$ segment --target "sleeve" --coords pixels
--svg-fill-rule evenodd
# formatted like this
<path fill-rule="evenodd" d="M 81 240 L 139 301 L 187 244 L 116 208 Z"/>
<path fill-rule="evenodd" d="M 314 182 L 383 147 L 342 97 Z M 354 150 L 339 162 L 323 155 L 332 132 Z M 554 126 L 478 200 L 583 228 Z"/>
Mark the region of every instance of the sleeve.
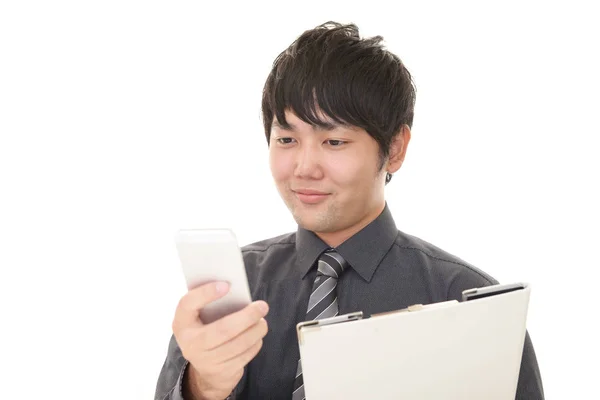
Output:
<path fill-rule="evenodd" d="M 517 389 L 516 400 L 544 400 L 544 395 L 542 382 L 536 356 L 530 336 L 528 331 L 526 331 Z M 472 288 L 498 284 L 499 282 L 492 277 L 474 267 L 470 266 L 469 268 L 458 271 L 453 275 L 448 288 L 447 299 L 454 299 L 461 302 L 463 290 Z"/>
<path fill-rule="evenodd" d="M 185 400 L 183 396 L 183 382 L 189 363 L 183 356 L 173 334 L 169 343 L 167 355 L 159 376 L 155 392 L 154 400 Z M 240 382 L 234 390 L 231 395 L 223 400 L 244 400 L 244 393 L 245 383 L 247 379 L 247 368 L 245 368 L 243 377 Z"/>
<path fill-rule="evenodd" d="M 525 339 L 522 359 L 517 389 L 516 400 L 544 400 L 544 394 L 541 376 L 538 365 L 536 356 L 529 333 L 527 331 Z"/>
<path fill-rule="evenodd" d="M 154 400 L 184 400 L 182 391 L 183 385 L 183 379 L 188 363 L 183 356 L 175 339 L 174 335 L 172 335 L 169 343 L 167 355 L 161 370 L 156 387 Z"/>

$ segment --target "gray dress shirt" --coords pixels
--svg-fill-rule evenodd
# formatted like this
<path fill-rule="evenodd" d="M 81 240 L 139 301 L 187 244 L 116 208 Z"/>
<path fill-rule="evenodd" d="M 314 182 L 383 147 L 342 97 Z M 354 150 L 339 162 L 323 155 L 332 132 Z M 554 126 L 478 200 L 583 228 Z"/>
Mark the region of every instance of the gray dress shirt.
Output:
<path fill-rule="evenodd" d="M 366 315 L 402 309 L 417 303 L 425 304 L 450 300 L 462 301 L 462 290 L 499 283 L 490 276 L 460 259 L 418 238 L 398 231 L 387 204 L 384 211 L 369 225 L 336 248 L 340 255 L 347 260 L 351 268 L 344 272 L 338 283 L 339 314 L 361 311 Z M 246 368 L 244 376 L 230 397 L 237 399 L 259 400 L 272 399 L 290 399 L 299 355 L 295 326 L 299 322 L 304 321 L 311 289 L 316 273 L 315 266 L 318 256 L 329 247 L 313 233 L 299 227 L 295 232 L 244 246 L 242 250 L 253 300 L 265 300 L 271 308 L 266 318 L 269 328 L 262 349 Z M 182 400 L 182 380 L 187 364 L 173 336 L 170 341 L 166 358 L 157 383 L 155 400 L 172 399 Z M 533 346 L 527 332 L 523 353 L 516 400 L 536 400 L 544 398 L 541 378 Z"/>

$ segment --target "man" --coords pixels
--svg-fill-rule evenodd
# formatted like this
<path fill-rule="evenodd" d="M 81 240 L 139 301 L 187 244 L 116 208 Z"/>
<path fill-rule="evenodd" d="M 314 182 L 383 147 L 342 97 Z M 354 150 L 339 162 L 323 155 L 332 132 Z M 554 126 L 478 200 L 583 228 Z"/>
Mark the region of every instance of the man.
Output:
<path fill-rule="evenodd" d="M 415 97 L 411 76 L 398 57 L 381 47 L 381 37 L 361 39 L 356 26 L 327 23 L 304 33 L 276 59 L 264 87 L 262 109 L 272 174 L 279 192 L 298 225 L 298 231 L 245 246 L 242 250 L 254 303 L 209 325 L 198 320 L 198 310 L 226 293 L 227 285 L 209 284 L 192 290 L 182 297 L 173 320 L 173 337 L 157 384 L 156 399 L 302 399 L 304 391 L 295 325 L 299 322 L 362 310 L 366 315 L 400 309 L 416 303 L 424 304 L 460 298 L 463 290 L 497 283 L 493 278 L 458 258 L 426 242 L 397 230 L 384 196 L 384 187 L 403 163 L 411 135 Z M 527 334 L 519 378 L 517 399 L 543 399 L 543 389 L 532 343 Z"/>

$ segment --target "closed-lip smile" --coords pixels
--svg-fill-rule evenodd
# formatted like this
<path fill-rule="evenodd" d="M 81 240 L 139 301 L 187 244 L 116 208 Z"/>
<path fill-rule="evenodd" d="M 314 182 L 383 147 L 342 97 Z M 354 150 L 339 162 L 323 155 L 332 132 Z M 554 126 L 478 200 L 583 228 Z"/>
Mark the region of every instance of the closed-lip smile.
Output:
<path fill-rule="evenodd" d="M 320 203 L 324 201 L 328 197 L 329 193 L 323 192 L 317 190 L 309 189 L 295 189 L 297 190 L 292 190 L 297 198 L 303 203 L 312 205 Z"/>
<path fill-rule="evenodd" d="M 296 193 L 306 195 L 327 195 L 328 193 L 323 192 L 315 190 L 309 189 L 295 189 L 297 190 L 292 190 Z"/>

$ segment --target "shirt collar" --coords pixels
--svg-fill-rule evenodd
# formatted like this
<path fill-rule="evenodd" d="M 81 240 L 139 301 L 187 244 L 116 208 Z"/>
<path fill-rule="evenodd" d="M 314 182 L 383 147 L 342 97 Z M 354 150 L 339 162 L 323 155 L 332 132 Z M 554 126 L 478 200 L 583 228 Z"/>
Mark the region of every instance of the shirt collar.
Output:
<path fill-rule="evenodd" d="M 390 210 L 386 202 L 384 209 L 378 217 L 360 231 L 342 243 L 336 250 L 363 279 L 369 282 L 378 266 L 393 244 L 398 234 L 397 229 Z M 298 265 L 305 278 L 322 252 L 330 247 L 313 232 L 298 226 L 296 238 L 296 248 Z"/>

